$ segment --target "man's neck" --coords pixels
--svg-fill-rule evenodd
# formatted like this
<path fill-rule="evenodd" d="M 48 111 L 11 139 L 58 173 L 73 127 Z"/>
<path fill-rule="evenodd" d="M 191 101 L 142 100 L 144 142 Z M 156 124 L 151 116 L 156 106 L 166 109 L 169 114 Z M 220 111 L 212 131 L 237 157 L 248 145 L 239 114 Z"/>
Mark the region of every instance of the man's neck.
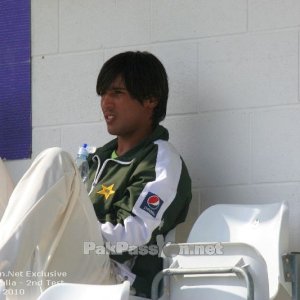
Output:
<path fill-rule="evenodd" d="M 144 133 L 133 137 L 131 136 L 130 138 L 118 136 L 117 139 L 117 146 L 116 153 L 120 156 L 124 154 L 135 147 L 136 146 L 142 141 L 146 138 L 152 133 L 152 129 L 149 129 L 149 131 L 145 132 Z"/>

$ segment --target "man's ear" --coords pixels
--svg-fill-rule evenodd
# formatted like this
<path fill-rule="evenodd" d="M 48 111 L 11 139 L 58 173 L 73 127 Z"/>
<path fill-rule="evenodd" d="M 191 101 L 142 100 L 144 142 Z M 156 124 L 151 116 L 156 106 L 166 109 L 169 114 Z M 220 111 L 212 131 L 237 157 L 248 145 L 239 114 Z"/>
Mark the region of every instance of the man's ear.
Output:
<path fill-rule="evenodd" d="M 148 108 L 154 109 L 158 104 L 158 100 L 157 99 L 152 97 L 153 98 L 146 99 L 144 102 L 144 106 Z"/>

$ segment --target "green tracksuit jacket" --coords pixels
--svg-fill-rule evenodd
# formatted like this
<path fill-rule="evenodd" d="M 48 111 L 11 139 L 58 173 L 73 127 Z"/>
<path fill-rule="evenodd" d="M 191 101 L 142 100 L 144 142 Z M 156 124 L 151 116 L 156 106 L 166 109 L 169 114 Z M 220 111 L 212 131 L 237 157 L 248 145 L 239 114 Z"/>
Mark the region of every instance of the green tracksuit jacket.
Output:
<path fill-rule="evenodd" d="M 112 254 L 111 258 L 121 263 L 131 262 L 131 272 L 136 276 L 133 285 L 139 295 L 150 296 L 151 286 L 154 275 L 162 269 L 162 261 L 155 251 L 144 251 L 153 249 L 150 245 L 156 245 L 156 235 L 165 235 L 178 224 L 185 220 L 191 198 L 191 181 L 186 167 L 182 159 L 175 149 L 168 141 L 169 134 L 167 130 L 159 124 L 150 136 L 125 154 L 114 159 L 110 158 L 117 145 L 117 139 L 113 140 L 97 150 L 94 154 L 89 156 L 90 173 L 88 183 L 88 191 L 98 219 L 101 224 L 101 229 L 104 239 L 112 244 L 121 243 L 123 251 L 125 245 L 135 246 L 119 255 Z M 150 248 L 145 248 L 146 244 Z"/>

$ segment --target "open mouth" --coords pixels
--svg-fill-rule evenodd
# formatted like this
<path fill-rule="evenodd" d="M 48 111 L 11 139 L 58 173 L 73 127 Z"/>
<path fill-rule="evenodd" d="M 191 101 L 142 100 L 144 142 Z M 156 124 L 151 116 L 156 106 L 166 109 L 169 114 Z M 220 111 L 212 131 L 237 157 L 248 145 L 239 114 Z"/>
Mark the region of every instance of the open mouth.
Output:
<path fill-rule="evenodd" d="M 107 123 L 111 123 L 115 118 L 115 115 L 111 114 L 105 114 L 104 117 Z"/>

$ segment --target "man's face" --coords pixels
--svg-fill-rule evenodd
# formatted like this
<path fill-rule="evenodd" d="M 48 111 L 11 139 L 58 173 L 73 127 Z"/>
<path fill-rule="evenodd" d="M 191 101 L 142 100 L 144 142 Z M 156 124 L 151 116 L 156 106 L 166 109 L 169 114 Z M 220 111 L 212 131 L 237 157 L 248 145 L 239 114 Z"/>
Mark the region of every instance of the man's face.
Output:
<path fill-rule="evenodd" d="M 137 135 L 143 135 L 143 132 L 149 132 L 151 129 L 151 120 L 153 108 L 149 103 L 150 100 L 145 100 L 143 104 L 132 97 L 127 90 L 121 77 L 117 77 L 105 93 L 101 97 L 101 108 L 107 125 L 107 129 L 110 134 L 125 138 L 131 138 Z"/>

